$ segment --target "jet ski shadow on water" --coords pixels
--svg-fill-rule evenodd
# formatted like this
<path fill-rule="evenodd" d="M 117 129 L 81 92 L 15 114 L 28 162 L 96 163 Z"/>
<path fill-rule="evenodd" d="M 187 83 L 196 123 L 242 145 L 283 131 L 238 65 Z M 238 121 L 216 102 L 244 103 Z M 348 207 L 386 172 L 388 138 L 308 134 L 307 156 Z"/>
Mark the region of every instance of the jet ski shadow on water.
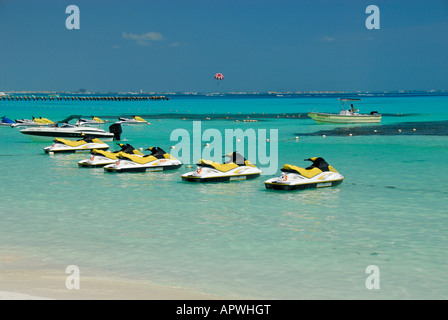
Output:
<path fill-rule="evenodd" d="M 197 166 L 197 170 L 185 174 L 181 176 L 183 181 L 196 182 L 217 182 L 232 181 L 252 179 L 258 177 L 263 172 L 237 152 L 234 152 L 225 156 L 231 159 L 222 164 L 208 160 L 201 159 Z"/>
<path fill-rule="evenodd" d="M 105 150 L 109 149 L 109 145 L 105 144 L 104 142 L 97 138 L 93 138 L 89 136 L 86 136 L 81 139 L 74 141 L 61 138 L 55 138 L 53 145 L 44 148 L 45 153 L 70 153 L 85 152 L 89 152 L 94 149 L 101 150 Z"/>
<path fill-rule="evenodd" d="M 114 164 L 118 159 L 119 156 L 123 154 L 128 154 L 140 156 L 144 156 L 144 154 L 132 146 L 128 144 L 118 144 L 121 148 L 120 150 L 113 152 L 103 150 L 99 149 L 93 149 L 91 152 L 91 157 L 82 161 L 78 162 L 78 166 L 81 167 L 94 168 L 103 167 L 110 164 Z"/>
<path fill-rule="evenodd" d="M 178 169 L 182 166 L 182 162 L 177 159 L 169 154 L 159 147 L 153 147 L 146 149 L 151 151 L 151 154 L 142 156 L 138 155 L 134 155 L 128 154 L 122 152 L 117 156 L 117 160 L 115 163 L 105 166 L 104 169 L 107 172 L 121 173 L 124 172 L 135 172 L 158 171 Z"/>
<path fill-rule="evenodd" d="M 272 178 L 265 181 L 265 185 L 267 189 L 282 190 L 292 190 L 327 187 L 335 186 L 341 184 L 344 178 L 338 171 L 331 166 L 321 157 L 312 157 L 303 161 L 313 161 L 312 165 L 306 168 L 303 168 L 288 164 L 285 164 L 281 170 L 282 174 L 278 177 Z"/>

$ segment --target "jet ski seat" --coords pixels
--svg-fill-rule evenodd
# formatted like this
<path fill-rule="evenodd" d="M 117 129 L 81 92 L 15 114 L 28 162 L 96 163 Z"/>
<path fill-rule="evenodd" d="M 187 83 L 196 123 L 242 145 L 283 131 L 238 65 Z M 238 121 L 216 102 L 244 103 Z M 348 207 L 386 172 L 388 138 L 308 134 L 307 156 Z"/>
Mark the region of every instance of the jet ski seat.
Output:
<path fill-rule="evenodd" d="M 211 161 L 212 160 L 207 160 L 201 159 L 198 164 L 199 166 L 210 167 L 222 172 L 227 172 L 233 169 L 238 167 L 238 165 L 237 164 L 232 162 L 223 164 Z"/>
<path fill-rule="evenodd" d="M 77 147 L 91 142 L 100 144 L 104 143 L 102 141 L 96 138 L 91 139 L 87 137 L 87 138 L 82 139 L 75 141 L 65 139 L 61 138 L 55 138 L 54 142 L 59 142 L 71 147 Z"/>
<path fill-rule="evenodd" d="M 120 158 L 128 160 L 141 164 L 146 164 L 155 160 L 157 160 L 157 158 L 152 155 L 142 156 L 128 154 L 123 152 L 119 152 L 117 156 Z"/>
<path fill-rule="evenodd" d="M 145 122 L 147 121 L 142 118 L 138 116 L 134 116 L 134 120 L 141 122 Z"/>
<path fill-rule="evenodd" d="M 92 155 L 101 155 L 113 160 L 117 160 L 118 159 L 118 155 L 122 152 L 127 154 L 142 155 L 144 154 L 139 151 L 140 150 L 134 149 L 131 145 L 127 144 L 125 145 L 123 144 L 119 144 L 119 145 L 122 149 L 122 150 L 114 152 L 96 149 L 93 149 L 91 152 Z"/>
<path fill-rule="evenodd" d="M 117 155 L 118 153 L 111 152 L 109 151 L 99 150 L 97 149 L 93 149 L 91 152 L 92 155 L 101 155 L 113 160 L 117 160 Z"/>
<path fill-rule="evenodd" d="M 286 172 L 297 173 L 307 178 L 311 178 L 323 172 L 321 169 L 314 167 L 310 169 L 307 169 L 288 164 L 285 164 L 281 170 L 282 172 Z"/>

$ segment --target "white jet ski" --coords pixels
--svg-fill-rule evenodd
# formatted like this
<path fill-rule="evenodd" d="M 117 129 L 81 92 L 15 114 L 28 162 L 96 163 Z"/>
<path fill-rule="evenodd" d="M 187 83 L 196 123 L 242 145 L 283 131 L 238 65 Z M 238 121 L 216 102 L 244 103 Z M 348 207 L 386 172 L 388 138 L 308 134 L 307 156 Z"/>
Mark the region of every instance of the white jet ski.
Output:
<path fill-rule="evenodd" d="M 117 173 L 126 172 L 135 172 L 158 171 L 177 169 L 182 166 L 182 162 L 167 153 L 162 149 L 158 147 L 152 147 L 147 150 L 151 150 L 151 154 L 143 156 L 133 155 L 122 153 L 118 156 L 118 160 L 113 164 L 107 165 L 104 167 L 104 171 Z"/>
<path fill-rule="evenodd" d="M 86 152 L 90 152 L 94 149 L 105 150 L 109 149 L 109 145 L 106 144 L 97 138 L 93 138 L 89 136 L 87 136 L 79 140 L 74 141 L 61 138 L 55 138 L 53 145 L 44 148 L 45 153 L 71 153 Z"/>
<path fill-rule="evenodd" d="M 28 119 L 15 119 L 15 124 L 12 125 L 12 127 L 38 127 L 36 126 L 43 127 L 47 127 L 55 124 L 54 123 L 53 121 L 46 118 L 41 117 L 39 118 L 33 117 L 33 119 L 32 120 Z"/>
<path fill-rule="evenodd" d="M 134 116 L 131 118 L 119 117 L 119 121 L 116 123 L 125 124 L 149 124 L 147 121 L 142 118 L 138 116 Z"/>
<path fill-rule="evenodd" d="M 314 188 L 329 187 L 341 184 L 344 178 L 338 171 L 331 166 L 321 157 L 312 157 L 303 161 L 312 161 L 312 165 L 306 168 L 303 168 L 288 164 L 285 164 L 281 170 L 282 174 L 278 177 L 272 178 L 265 181 L 265 185 L 267 189 L 282 190 L 290 190 Z"/>
<path fill-rule="evenodd" d="M 132 146 L 128 144 L 118 144 L 121 148 L 120 150 L 113 152 L 97 149 L 93 149 L 91 152 L 91 157 L 82 161 L 78 162 L 78 167 L 87 167 L 92 168 L 99 167 L 103 167 L 110 164 L 114 164 L 122 153 L 140 156 L 144 156 L 144 154 Z"/>
<path fill-rule="evenodd" d="M 96 126 L 101 125 L 105 123 L 106 122 L 99 118 L 98 117 L 92 116 L 92 119 L 79 118 L 77 122 L 76 121 L 75 126 Z"/>
<path fill-rule="evenodd" d="M 222 164 L 208 160 L 201 159 L 197 166 L 196 171 L 189 172 L 181 176 L 183 181 L 196 182 L 214 182 L 233 181 L 251 179 L 258 177 L 263 172 L 237 152 L 234 152 L 225 156 L 231 159 Z"/>

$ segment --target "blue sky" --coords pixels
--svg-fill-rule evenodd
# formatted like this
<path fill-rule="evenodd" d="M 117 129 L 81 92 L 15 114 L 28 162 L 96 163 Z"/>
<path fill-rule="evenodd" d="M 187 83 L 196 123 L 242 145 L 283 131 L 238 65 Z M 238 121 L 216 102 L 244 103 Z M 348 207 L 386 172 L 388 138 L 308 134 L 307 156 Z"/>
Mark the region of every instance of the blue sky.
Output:
<path fill-rule="evenodd" d="M 200 91 L 331 91 L 448 90 L 448 0 L 368 0 L 318 0 L 314 1 L 250 0 L 199 0 L 129 1 L 0 0 L 0 91 L 25 90 L 73 91 L 83 88 L 92 91 Z M 76 4 L 80 10 L 80 30 L 68 30 L 65 25 L 67 5 Z M 380 30 L 368 30 L 364 24 L 369 15 L 365 13 L 366 7 L 373 4 L 380 8 Z M 226 78 L 219 82 L 212 78 L 216 72 L 222 72 Z"/>

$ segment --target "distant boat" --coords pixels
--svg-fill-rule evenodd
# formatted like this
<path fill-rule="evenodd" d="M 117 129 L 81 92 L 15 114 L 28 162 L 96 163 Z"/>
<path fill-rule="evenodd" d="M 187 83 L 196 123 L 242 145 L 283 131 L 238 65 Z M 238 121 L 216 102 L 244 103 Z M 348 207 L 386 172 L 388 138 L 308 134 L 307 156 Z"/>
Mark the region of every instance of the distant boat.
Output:
<path fill-rule="evenodd" d="M 360 99 L 347 99 L 339 98 L 340 106 L 339 113 L 310 112 L 309 111 L 308 116 L 314 120 L 319 123 L 377 123 L 381 121 L 382 115 L 375 111 L 370 112 L 370 114 L 360 114 L 358 110 L 353 107 L 353 102 L 362 100 Z M 347 106 L 350 104 L 350 107 Z"/>

